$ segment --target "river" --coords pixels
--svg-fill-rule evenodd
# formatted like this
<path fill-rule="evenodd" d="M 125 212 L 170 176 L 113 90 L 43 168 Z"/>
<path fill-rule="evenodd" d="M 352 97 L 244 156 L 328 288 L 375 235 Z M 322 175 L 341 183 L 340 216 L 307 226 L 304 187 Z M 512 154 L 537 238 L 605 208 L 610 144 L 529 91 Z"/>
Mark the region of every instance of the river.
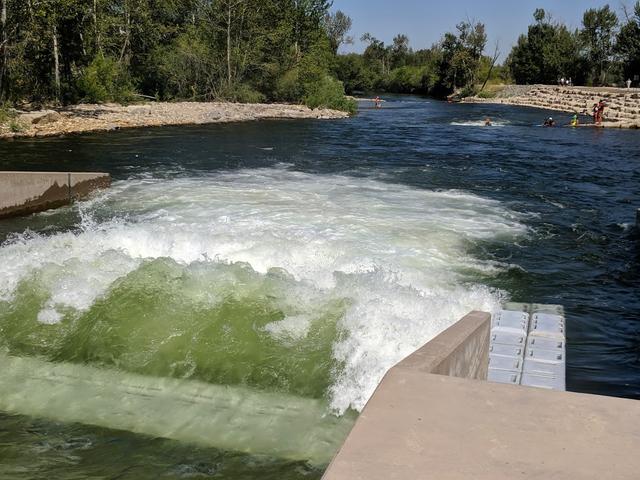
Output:
<path fill-rule="evenodd" d="M 0 221 L 0 349 L 13 355 L 83 365 L 160 378 L 170 377 L 318 400 L 334 415 L 350 415 L 362 409 L 386 370 L 472 309 L 494 310 L 503 300 L 563 304 L 567 314 L 567 388 L 575 391 L 640 399 L 640 242 L 633 234 L 635 212 L 640 206 L 640 135 L 634 131 L 538 127 L 546 115 L 568 124 L 569 114 L 495 105 L 454 105 L 407 96 L 390 98 L 379 111 L 364 104 L 356 118 L 334 121 L 279 121 L 130 130 L 107 133 L 0 143 L 0 170 L 107 171 L 113 176 L 113 188 L 72 206 L 19 219 Z M 319 479 L 323 468 L 304 462 L 231 452 L 117 430 L 0 413 L 0 478 L 141 478 Z M 491 116 L 494 126 L 483 127 L 484 117 Z"/>

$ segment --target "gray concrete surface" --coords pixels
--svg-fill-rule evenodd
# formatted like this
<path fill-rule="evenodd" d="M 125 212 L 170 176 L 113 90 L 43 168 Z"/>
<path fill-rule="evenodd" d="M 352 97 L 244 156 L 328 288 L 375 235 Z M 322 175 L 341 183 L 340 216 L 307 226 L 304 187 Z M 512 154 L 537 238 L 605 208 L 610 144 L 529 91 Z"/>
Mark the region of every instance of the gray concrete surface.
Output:
<path fill-rule="evenodd" d="M 0 171 L 0 219 L 15 216 L 23 215 L 58 207 L 70 203 L 76 199 L 83 198 L 96 189 L 110 187 L 110 176 L 105 173 L 48 172 L 28 172 Z"/>
<path fill-rule="evenodd" d="M 485 373 L 472 358 L 474 350 L 487 362 L 481 344 L 490 315 L 473 313 L 389 371 L 364 409 L 347 439 L 323 476 L 323 480 L 406 480 L 429 479 L 439 480 L 588 479 L 639 479 L 640 472 L 640 401 L 538 389 L 449 376 L 449 372 L 462 377 L 482 377 Z"/>

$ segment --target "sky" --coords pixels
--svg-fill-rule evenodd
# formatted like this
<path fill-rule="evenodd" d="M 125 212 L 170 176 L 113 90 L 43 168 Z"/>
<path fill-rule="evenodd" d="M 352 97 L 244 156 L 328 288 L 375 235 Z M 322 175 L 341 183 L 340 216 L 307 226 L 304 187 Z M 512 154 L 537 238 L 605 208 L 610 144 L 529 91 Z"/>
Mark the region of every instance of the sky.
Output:
<path fill-rule="evenodd" d="M 350 35 L 354 37 L 355 44 L 341 47 L 342 52 L 362 52 L 365 46 L 358 40 L 366 31 L 389 45 L 396 34 L 403 33 L 409 37 L 411 45 L 414 49 L 426 48 L 437 42 L 446 31 L 455 31 L 455 25 L 464 19 L 478 20 L 486 25 L 488 35 L 487 54 L 492 54 L 495 47 L 495 42 L 499 41 L 502 60 L 506 57 L 520 34 L 526 32 L 528 25 L 533 22 L 533 13 L 536 8 L 543 8 L 552 14 L 553 18 L 566 24 L 573 29 L 580 26 L 583 13 L 586 9 L 601 7 L 608 3 L 616 11 L 620 10 L 623 3 L 630 5 L 636 0 L 439 0 L 334 0 L 333 10 L 341 10 L 353 19 L 353 27 Z"/>

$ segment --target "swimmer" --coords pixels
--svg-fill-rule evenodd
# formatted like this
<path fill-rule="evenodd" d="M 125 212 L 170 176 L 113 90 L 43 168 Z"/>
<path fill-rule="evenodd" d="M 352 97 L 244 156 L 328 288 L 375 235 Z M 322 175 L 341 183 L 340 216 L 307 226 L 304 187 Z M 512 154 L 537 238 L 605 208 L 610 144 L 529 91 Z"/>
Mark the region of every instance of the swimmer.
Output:
<path fill-rule="evenodd" d="M 573 127 L 577 127 L 579 124 L 579 120 L 578 115 L 579 114 L 575 113 L 572 118 L 570 124 Z"/>
<path fill-rule="evenodd" d="M 556 124 L 552 117 L 549 117 L 549 118 L 545 120 L 543 126 L 546 127 L 555 127 Z"/>
<path fill-rule="evenodd" d="M 382 105 L 382 101 L 379 96 L 376 96 L 374 100 L 375 108 L 380 109 Z"/>
<path fill-rule="evenodd" d="M 484 121 L 484 125 L 487 126 L 492 126 L 492 122 L 490 118 L 488 117 L 486 117 Z"/>

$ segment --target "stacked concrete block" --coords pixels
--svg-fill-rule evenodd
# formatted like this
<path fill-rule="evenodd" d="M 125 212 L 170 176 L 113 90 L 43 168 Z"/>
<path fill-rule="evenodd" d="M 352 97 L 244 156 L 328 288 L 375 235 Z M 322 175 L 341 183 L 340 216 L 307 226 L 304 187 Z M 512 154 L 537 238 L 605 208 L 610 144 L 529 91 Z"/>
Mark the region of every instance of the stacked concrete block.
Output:
<path fill-rule="evenodd" d="M 490 341 L 490 354 L 488 380 L 496 382 L 515 384 L 559 390 L 565 390 L 566 345 L 564 312 L 561 306 L 549 305 L 509 303 L 503 309 L 493 314 Z"/>

